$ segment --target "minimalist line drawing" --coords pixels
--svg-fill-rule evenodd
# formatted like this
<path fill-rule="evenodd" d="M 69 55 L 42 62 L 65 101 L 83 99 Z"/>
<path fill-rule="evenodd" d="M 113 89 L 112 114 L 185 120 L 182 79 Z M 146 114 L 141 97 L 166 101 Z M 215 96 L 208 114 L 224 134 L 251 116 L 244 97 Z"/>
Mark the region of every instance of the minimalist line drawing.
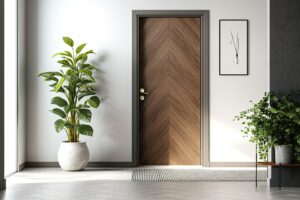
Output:
<path fill-rule="evenodd" d="M 248 75 L 248 19 L 223 19 L 219 21 L 219 75 Z"/>
<path fill-rule="evenodd" d="M 233 45 L 235 53 L 235 61 L 232 62 L 235 63 L 238 65 L 239 63 L 239 38 L 238 33 L 237 31 L 236 42 L 235 40 L 232 32 L 230 29 L 231 41 L 230 39 L 230 44 Z"/>

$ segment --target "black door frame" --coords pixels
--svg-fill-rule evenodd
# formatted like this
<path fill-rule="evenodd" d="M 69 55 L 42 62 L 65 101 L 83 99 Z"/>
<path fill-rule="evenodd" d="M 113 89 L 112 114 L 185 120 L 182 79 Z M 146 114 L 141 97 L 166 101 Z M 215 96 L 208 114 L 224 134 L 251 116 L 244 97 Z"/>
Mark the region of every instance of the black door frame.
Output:
<path fill-rule="evenodd" d="M 200 65 L 201 81 L 200 85 L 201 91 L 201 103 L 200 108 L 201 114 L 201 132 L 200 136 L 201 140 L 201 165 L 207 167 L 209 166 L 209 97 L 209 10 L 133 10 L 132 13 L 132 166 L 139 166 L 139 92 L 138 94 L 139 86 L 139 18 L 150 17 L 162 18 L 166 17 L 170 18 L 191 17 L 201 18 L 201 48 L 200 55 L 201 67 Z"/>

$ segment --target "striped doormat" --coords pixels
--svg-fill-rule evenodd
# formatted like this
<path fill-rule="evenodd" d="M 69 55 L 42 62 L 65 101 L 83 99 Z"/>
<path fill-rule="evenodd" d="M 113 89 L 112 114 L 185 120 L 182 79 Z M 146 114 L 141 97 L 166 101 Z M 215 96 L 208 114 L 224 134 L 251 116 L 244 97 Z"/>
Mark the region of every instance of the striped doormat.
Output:
<path fill-rule="evenodd" d="M 251 182 L 255 181 L 255 170 L 235 170 L 205 169 L 144 169 L 140 168 L 138 169 L 134 169 L 132 176 L 132 181 L 137 182 Z M 267 181 L 267 170 L 258 170 L 258 181 Z"/>

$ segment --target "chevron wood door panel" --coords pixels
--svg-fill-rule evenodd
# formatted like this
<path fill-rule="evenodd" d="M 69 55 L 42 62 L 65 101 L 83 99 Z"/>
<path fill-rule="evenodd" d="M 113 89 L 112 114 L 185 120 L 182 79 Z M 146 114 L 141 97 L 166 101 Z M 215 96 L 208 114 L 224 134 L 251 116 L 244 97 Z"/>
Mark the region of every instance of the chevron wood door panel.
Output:
<path fill-rule="evenodd" d="M 139 55 L 140 53 L 139 74 L 140 86 L 150 93 L 145 96 L 145 100 L 140 102 L 139 146 L 140 164 L 151 165 L 200 165 L 200 18 L 142 18 L 139 25 L 140 27 Z"/>

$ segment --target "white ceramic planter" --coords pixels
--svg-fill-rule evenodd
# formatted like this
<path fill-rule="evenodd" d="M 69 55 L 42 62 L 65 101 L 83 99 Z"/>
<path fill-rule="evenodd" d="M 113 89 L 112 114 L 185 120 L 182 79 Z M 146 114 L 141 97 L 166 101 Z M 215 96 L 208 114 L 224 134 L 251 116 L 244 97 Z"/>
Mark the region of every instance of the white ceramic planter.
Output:
<path fill-rule="evenodd" d="M 88 163 L 89 159 L 89 151 L 86 142 L 68 142 L 64 141 L 63 143 L 62 141 L 58 151 L 58 161 L 62 169 L 68 171 L 76 171 L 84 169 Z"/>

